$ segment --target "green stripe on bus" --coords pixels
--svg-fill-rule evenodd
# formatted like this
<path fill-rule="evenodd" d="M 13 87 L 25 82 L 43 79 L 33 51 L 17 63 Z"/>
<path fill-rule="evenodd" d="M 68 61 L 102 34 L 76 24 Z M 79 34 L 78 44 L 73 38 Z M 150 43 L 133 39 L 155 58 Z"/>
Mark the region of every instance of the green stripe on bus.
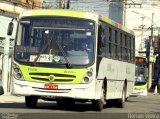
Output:
<path fill-rule="evenodd" d="M 71 69 L 61 68 L 63 69 L 59 68 L 50 68 L 38 67 L 34 67 L 22 65 L 19 65 L 19 67 L 22 73 L 24 80 L 33 82 L 42 83 L 47 83 L 64 84 L 78 84 L 80 83 L 82 79 L 85 75 L 87 71 L 87 69 L 86 68 L 80 69 Z M 50 81 L 49 78 L 51 75 L 55 77 L 54 81 Z"/>
<path fill-rule="evenodd" d="M 147 88 L 147 84 L 143 84 L 145 85 L 138 85 L 136 86 L 135 84 L 134 89 L 140 90 L 141 89 L 146 89 Z"/>
<path fill-rule="evenodd" d="M 31 14 L 33 16 L 40 16 L 38 15 L 43 16 L 68 16 L 72 17 L 85 18 L 85 14 L 87 13 L 79 11 L 75 11 L 67 10 L 68 11 L 62 10 L 45 10 L 41 9 L 43 10 L 33 10 Z"/>

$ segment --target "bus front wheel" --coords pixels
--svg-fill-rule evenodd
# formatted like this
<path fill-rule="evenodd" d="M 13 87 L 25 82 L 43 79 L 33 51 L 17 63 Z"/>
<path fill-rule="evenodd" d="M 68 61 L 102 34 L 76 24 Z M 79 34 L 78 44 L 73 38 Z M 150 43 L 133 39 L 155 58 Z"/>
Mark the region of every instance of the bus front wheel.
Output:
<path fill-rule="evenodd" d="M 31 108 L 35 108 L 37 104 L 38 101 L 38 97 L 36 96 L 25 96 L 25 101 L 26 107 Z"/>
<path fill-rule="evenodd" d="M 105 100 L 106 91 L 104 85 L 102 87 L 101 94 L 101 98 L 97 100 L 92 100 L 92 104 L 94 107 L 96 111 L 102 111 Z"/>

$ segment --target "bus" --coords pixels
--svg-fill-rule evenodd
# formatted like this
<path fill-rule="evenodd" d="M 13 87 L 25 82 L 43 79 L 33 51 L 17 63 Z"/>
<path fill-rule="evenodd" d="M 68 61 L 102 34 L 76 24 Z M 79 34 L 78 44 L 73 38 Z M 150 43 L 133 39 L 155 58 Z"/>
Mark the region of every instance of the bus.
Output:
<path fill-rule="evenodd" d="M 36 10 L 32 10 L 24 11 L 19 17 L 16 38 L 14 46 L 14 52 L 12 66 L 12 94 L 15 95 L 25 96 L 25 101 L 26 107 L 32 108 L 36 107 L 38 99 L 51 100 L 56 101 L 58 105 L 69 104 L 73 104 L 76 102 L 90 102 L 93 106 L 95 110 L 100 111 L 102 110 L 104 105 L 110 100 L 114 99 L 117 106 L 123 108 L 125 103 L 125 99 L 129 96 L 133 89 L 135 78 L 135 39 L 134 32 L 127 29 L 118 23 L 104 16 L 91 12 L 71 10 L 53 9 L 38 9 Z M 12 34 L 13 25 L 10 24 L 8 29 L 8 34 Z M 87 48 L 83 51 L 81 45 L 85 43 Z"/>
<path fill-rule="evenodd" d="M 135 83 L 134 90 L 132 94 L 133 95 L 138 95 L 136 96 L 141 95 L 146 96 L 147 94 L 147 85 L 148 71 L 147 62 L 147 58 L 143 56 L 136 56 L 135 58 L 136 66 L 135 77 L 136 75 L 135 79 Z"/>

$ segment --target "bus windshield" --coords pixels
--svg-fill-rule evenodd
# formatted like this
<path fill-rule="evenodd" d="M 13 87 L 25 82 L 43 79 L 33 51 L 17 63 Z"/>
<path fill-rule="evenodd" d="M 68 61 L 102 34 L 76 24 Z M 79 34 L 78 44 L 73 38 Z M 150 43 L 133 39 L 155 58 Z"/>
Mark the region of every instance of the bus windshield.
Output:
<path fill-rule="evenodd" d="M 26 63 L 34 63 L 34 65 L 43 64 L 55 65 L 59 64 L 78 65 L 88 65 L 92 63 L 93 61 L 93 51 L 95 32 L 94 34 L 95 29 L 94 22 L 89 20 L 85 20 L 81 19 L 57 17 L 58 18 L 50 17 L 44 17 L 46 18 L 38 17 L 27 18 L 29 17 L 25 18 L 22 18 L 19 23 L 17 40 L 15 46 L 15 51 L 14 55 L 15 59 L 17 62 Z"/>
<path fill-rule="evenodd" d="M 136 83 L 144 82 L 145 83 L 147 79 L 147 63 L 145 58 L 140 57 L 136 57 L 136 69 L 135 73 L 136 77 Z"/>

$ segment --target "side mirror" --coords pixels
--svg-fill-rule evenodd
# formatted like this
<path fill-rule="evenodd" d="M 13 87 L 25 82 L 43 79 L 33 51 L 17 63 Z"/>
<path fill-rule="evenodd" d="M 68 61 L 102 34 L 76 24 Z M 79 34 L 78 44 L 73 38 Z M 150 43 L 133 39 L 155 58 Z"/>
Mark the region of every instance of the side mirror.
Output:
<path fill-rule="evenodd" d="M 10 35 L 11 36 L 13 32 L 14 25 L 12 21 L 11 21 L 8 26 L 7 35 Z"/>

